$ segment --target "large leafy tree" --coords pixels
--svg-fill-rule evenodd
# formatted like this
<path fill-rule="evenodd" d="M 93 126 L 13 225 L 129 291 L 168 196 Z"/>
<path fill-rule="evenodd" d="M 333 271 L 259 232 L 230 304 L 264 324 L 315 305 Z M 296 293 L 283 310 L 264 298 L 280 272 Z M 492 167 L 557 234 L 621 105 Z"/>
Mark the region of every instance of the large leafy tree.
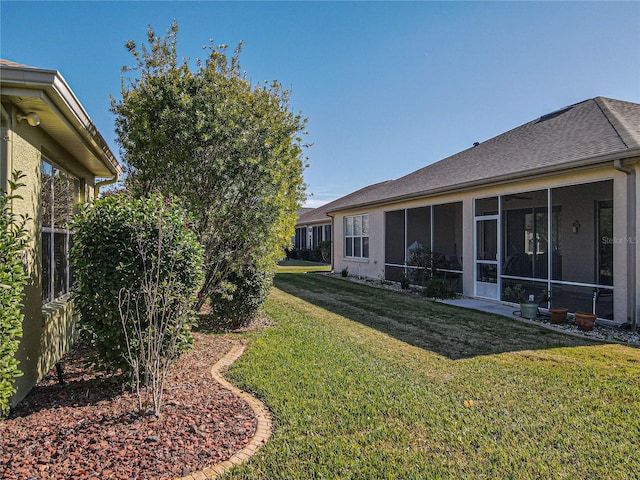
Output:
<path fill-rule="evenodd" d="M 204 248 L 206 276 L 200 297 L 200 306 L 204 299 L 234 292 L 228 280 L 249 264 L 262 272 L 272 272 L 283 250 L 290 242 L 298 208 L 304 198 L 303 170 L 304 166 L 302 137 L 307 120 L 290 110 L 290 92 L 277 83 L 253 84 L 242 70 L 238 59 L 242 44 L 232 55 L 228 55 L 226 46 L 209 45 L 207 58 L 192 70 L 186 59 L 179 60 L 177 54 L 178 24 L 174 22 L 164 38 L 158 37 L 150 26 L 148 32 L 148 45 L 137 46 L 132 40 L 126 45 L 135 60 L 135 67 L 123 68 L 121 100 L 112 99 L 112 110 L 116 115 L 116 131 L 125 162 L 130 166 L 129 187 L 135 194 L 142 195 L 154 192 L 181 199 L 194 216 L 193 228 Z"/>

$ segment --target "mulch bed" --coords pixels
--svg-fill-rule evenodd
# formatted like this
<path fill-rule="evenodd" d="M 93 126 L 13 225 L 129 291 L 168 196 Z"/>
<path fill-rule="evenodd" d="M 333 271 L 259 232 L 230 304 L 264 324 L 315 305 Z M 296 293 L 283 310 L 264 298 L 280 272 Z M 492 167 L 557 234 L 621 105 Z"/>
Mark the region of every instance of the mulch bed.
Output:
<path fill-rule="evenodd" d="M 211 367 L 230 350 L 234 342 L 225 338 L 194 333 L 195 347 L 184 354 L 170 372 L 164 398 L 165 403 L 160 418 L 137 415 L 137 396 L 125 386 L 123 375 L 98 373 L 85 364 L 91 352 L 87 347 L 77 347 L 64 358 L 65 385 L 58 385 L 55 370 L 51 371 L 11 413 L 8 419 L 0 422 L 0 479 L 90 479 L 174 478 L 189 474 L 227 459 L 249 442 L 255 431 L 256 419 L 250 407 L 214 382 L 210 374 Z"/>

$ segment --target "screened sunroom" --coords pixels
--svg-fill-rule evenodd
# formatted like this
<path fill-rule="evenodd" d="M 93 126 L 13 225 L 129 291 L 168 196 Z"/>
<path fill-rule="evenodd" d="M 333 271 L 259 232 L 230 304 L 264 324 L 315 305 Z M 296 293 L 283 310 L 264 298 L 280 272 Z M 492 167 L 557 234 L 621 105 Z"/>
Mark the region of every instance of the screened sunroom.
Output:
<path fill-rule="evenodd" d="M 474 296 L 516 303 L 533 296 L 542 308 L 564 307 L 572 311 L 596 313 L 599 318 L 613 319 L 613 217 L 614 213 L 613 194 L 613 180 L 603 181 L 476 199 L 474 203 L 475 240 L 474 251 Z"/>
<path fill-rule="evenodd" d="M 434 275 L 447 280 L 454 291 L 462 293 L 462 202 L 450 203 L 389 211 L 385 213 L 385 279 L 393 281 L 400 281 L 404 275 L 414 284 L 422 284 L 425 275 Z M 424 260 L 426 256 L 429 260 L 427 265 Z"/>

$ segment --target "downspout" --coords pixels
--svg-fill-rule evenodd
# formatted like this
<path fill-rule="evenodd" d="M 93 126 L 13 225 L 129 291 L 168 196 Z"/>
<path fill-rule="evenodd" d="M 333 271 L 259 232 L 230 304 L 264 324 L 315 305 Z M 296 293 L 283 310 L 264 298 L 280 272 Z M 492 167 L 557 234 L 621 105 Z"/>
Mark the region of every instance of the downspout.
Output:
<path fill-rule="evenodd" d="M 99 191 L 101 187 L 113 184 L 117 182 L 119 178 L 117 172 L 113 178 L 104 180 L 99 182 L 94 185 L 94 198 L 98 198 L 99 196 Z"/>
<path fill-rule="evenodd" d="M 628 210 L 627 215 L 627 228 L 626 235 L 629 240 L 635 238 L 636 226 L 637 221 L 636 206 L 637 197 L 635 177 L 636 173 L 634 169 L 624 166 L 621 159 L 616 159 L 614 162 L 614 168 L 619 171 L 627 174 L 627 206 Z M 631 240 L 627 245 L 627 256 L 628 254 L 627 264 L 631 266 L 631 272 L 628 276 L 629 283 L 629 287 L 633 293 L 634 298 L 631 310 L 631 319 L 630 317 L 631 328 L 635 331 L 637 328 L 637 299 L 635 296 L 637 295 L 636 262 L 636 255 L 637 245 Z"/>
<path fill-rule="evenodd" d="M 335 233 L 334 216 L 332 215 L 327 214 L 331 219 L 331 239 L 330 237 L 331 247 L 330 249 L 331 253 L 331 269 L 332 273 L 335 273 L 335 241 L 334 243 Z"/>
<path fill-rule="evenodd" d="M 0 191 L 7 192 L 9 184 L 8 182 L 11 177 L 11 167 L 13 162 L 11 134 L 13 130 L 12 125 L 12 117 L 6 110 L 4 106 L 0 104 L 0 118 L 1 116 L 0 124 L 6 121 L 6 126 L 2 126 L 2 137 L 0 140 L 1 144 L 0 148 L 2 149 L 0 157 L 5 160 L 4 164 L 2 166 L 2 172 L 0 172 Z"/>

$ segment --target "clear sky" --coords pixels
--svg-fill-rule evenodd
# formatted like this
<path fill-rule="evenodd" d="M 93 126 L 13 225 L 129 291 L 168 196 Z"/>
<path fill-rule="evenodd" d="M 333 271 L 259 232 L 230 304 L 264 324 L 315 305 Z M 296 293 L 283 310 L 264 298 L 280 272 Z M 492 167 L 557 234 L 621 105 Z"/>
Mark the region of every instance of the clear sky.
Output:
<path fill-rule="evenodd" d="M 640 103 L 640 1 L 626 2 L 207 2 L 183 1 L 41 2 L 1 0 L 0 5 L 0 57 L 34 66 L 59 70 L 117 156 L 113 116 L 109 111 L 109 95 L 120 96 L 120 66 L 134 64 L 124 45 L 128 39 L 143 43 L 149 23 L 157 33 L 164 33 L 175 18 L 179 25 L 178 49 L 180 57 L 204 58 L 209 38 L 234 48 L 241 39 L 245 44 L 240 63 L 254 81 L 277 79 L 293 91 L 292 107 L 309 118 L 307 141 L 314 144 L 307 152 L 309 167 L 305 173 L 311 207 L 329 201 L 372 183 L 397 178 L 562 107 L 600 95 Z"/>

